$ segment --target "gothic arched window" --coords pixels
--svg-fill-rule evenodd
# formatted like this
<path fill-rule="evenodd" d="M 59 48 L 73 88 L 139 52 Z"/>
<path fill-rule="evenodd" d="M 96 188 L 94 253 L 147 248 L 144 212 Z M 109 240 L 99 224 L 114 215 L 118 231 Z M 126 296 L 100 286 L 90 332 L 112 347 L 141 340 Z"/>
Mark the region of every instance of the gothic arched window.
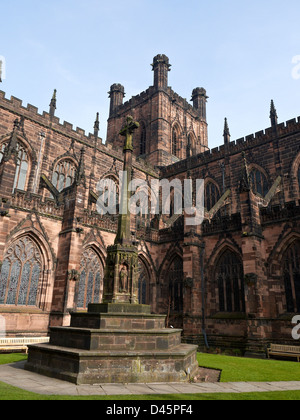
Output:
<path fill-rule="evenodd" d="M 205 208 L 209 211 L 215 206 L 220 199 L 220 193 L 218 187 L 212 182 L 208 182 L 205 188 Z"/>
<path fill-rule="evenodd" d="M 139 259 L 138 270 L 138 275 L 139 295 L 139 302 L 140 304 L 149 305 L 150 301 L 149 290 L 149 281 L 150 283 L 148 271 L 144 263 L 144 262 Z"/>
<path fill-rule="evenodd" d="M 300 312 L 300 242 L 299 240 L 292 244 L 286 252 L 283 259 L 283 265 L 285 288 L 286 294 L 287 308 L 287 312 L 295 313 Z"/>
<path fill-rule="evenodd" d="M 70 187 L 73 183 L 75 179 L 76 173 L 76 167 L 73 161 L 68 159 L 66 160 L 60 161 L 56 166 L 52 179 L 52 183 L 56 189 L 60 192 L 64 190 L 65 188 Z"/>
<path fill-rule="evenodd" d="M 15 176 L 13 189 L 25 190 L 27 178 L 28 169 L 29 165 L 29 160 L 28 155 L 24 147 L 21 143 L 18 142 L 16 147 L 17 155 L 17 164 Z M 0 164 L 2 160 L 2 159 L 4 155 L 5 149 L 7 145 L 5 142 L 1 147 L 0 152 Z"/>
<path fill-rule="evenodd" d="M 19 143 L 17 143 L 17 155 L 18 153 L 17 165 L 14 184 L 14 189 L 24 190 L 25 189 L 27 174 L 29 164 L 28 157 L 28 156 L 24 147 Z"/>
<path fill-rule="evenodd" d="M 236 254 L 229 250 L 226 250 L 218 262 L 216 270 L 216 280 L 218 285 L 219 299 L 219 308 L 220 312 L 245 312 L 245 304 L 243 266 L 241 261 Z"/>
<path fill-rule="evenodd" d="M 145 155 L 146 153 L 146 144 L 147 146 L 146 139 L 146 128 L 144 124 L 142 122 L 141 126 L 141 130 L 140 145 L 140 155 Z"/>
<path fill-rule="evenodd" d="M 188 158 L 192 156 L 192 136 L 190 135 L 189 134 L 188 139 L 186 151 L 186 157 Z"/>
<path fill-rule="evenodd" d="M 172 135 L 172 155 L 177 156 L 178 156 L 179 148 L 179 139 L 178 132 L 176 128 L 173 128 Z"/>
<path fill-rule="evenodd" d="M 109 175 L 104 178 L 99 182 L 97 186 L 97 190 L 98 196 L 103 198 L 103 200 L 99 200 L 96 205 L 97 211 L 102 216 L 108 212 L 108 207 L 110 207 L 110 214 L 116 212 L 116 215 L 119 211 L 119 203 L 120 199 L 119 186 L 119 180 L 115 176 Z"/>
<path fill-rule="evenodd" d="M 178 256 L 173 260 L 169 269 L 169 294 L 171 309 L 171 311 L 176 312 L 183 312 L 183 259 Z"/>
<path fill-rule="evenodd" d="M 266 176 L 259 170 L 257 169 L 253 169 L 250 174 L 250 178 L 252 185 L 253 190 L 254 192 L 259 194 L 264 197 L 266 196 L 269 190 L 268 183 Z"/>
<path fill-rule="evenodd" d="M 84 251 L 81 261 L 80 270 L 80 276 L 78 292 L 77 303 L 77 308 L 86 309 L 90 303 L 101 303 L 103 291 L 103 283 L 104 273 L 103 266 L 96 252 L 91 248 L 89 248 Z"/>
<path fill-rule="evenodd" d="M 0 280 L 0 304 L 11 305 L 37 306 L 37 298 L 39 281 L 42 273 L 43 267 L 41 252 L 35 243 L 30 238 L 26 236 L 13 244 L 6 253 L 2 264 Z"/>

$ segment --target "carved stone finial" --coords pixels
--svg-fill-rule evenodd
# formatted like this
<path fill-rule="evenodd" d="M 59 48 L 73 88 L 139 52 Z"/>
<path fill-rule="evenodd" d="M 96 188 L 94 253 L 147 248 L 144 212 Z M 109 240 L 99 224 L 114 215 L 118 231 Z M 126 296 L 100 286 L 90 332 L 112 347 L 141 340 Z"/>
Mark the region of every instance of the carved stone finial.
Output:
<path fill-rule="evenodd" d="M 275 107 L 274 101 L 272 99 L 271 103 L 270 114 L 271 123 L 272 127 L 275 127 L 278 123 L 278 118 L 277 111 Z"/>
<path fill-rule="evenodd" d="M 57 91 L 55 88 L 50 104 L 50 108 L 49 113 L 51 117 L 54 117 L 56 108 L 56 101 Z"/>
<path fill-rule="evenodd" d="M 94 133 L 95 137 L 98 137 L 99 133 L 100 126 L 99 117 L 99 113 L 96 114 L 96 119 L 94 125 Z"/>
<path fill-rule="evenodd" d="M 224 137 L 224 143 L 226 144 L 230 143 L 230 138 L 231 138 L 228 122 L 227 118 L 225 118 L 224 131 L 223 135 Z"/>

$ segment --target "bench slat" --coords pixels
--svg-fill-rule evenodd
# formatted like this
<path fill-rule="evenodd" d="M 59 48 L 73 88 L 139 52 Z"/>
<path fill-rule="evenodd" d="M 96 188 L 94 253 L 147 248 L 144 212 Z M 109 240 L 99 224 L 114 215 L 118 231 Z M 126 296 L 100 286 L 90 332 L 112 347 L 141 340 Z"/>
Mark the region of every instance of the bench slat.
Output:
<path fill-rule="evenodd" d="M 36 338 L 0 338 L 0 348 L 6 346 L 19 346 L 21 345 L 26 346 L 32 344 L 36 344 L 47 343 L 51 340 L 50 339 L 49 337 L 40 337 Z"/>
<path fill-rule="evenodd" d="M 270 351 L 272 352 L 276 352 L 293 353 L 299 353 L 300 355 L 300 346 L 293 346 L 275 345 L 271 345 Z"/>
<path fill-rule="evenodd" d="M 300 362 L 300 346 L 296 346 L 280 345 L 271 344 L 270 348 L 268 350 L 268 357 L 273 356 L 279 356 L 292 357 L 297 358 L 298 362 Z"/>

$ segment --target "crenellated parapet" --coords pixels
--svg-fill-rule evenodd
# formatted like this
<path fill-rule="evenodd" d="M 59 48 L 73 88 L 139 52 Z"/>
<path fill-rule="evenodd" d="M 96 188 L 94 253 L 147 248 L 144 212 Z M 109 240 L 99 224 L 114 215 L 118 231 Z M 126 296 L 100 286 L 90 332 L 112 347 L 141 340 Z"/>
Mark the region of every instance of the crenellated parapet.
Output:
<path fill-rule="evenodd" d="M 39 113 L 38 108 L 28 103 L 27 106 L 23 106 L 23 101 L 13 96 L 9 100 L 5 96 L 5 92 L 0 91 L 0 108 L 5 109 L 13 113 L 19 117 L 23 117 L 33 122 L 38 124 L 42 127 L 46 128 L 50 128 L 55 131 L 67 137 L 73 138 L 78 141 L 92 146 L 94 141 L 94 137 L 91 133 L 87 135 L 85 131 L 81 128 L 77 127 L 74 130 L 73 124 L 65 121 L 61 122 L 59 118 L 55 116 L 51 116 L 48 112 Z"/>
<path fill-rule="evenodd" d="M 272 127 L 257 132 L 230 142 L 227 144 L 219 146 L 185 160 L 173 164 L 167 167 L 161 169 L 162 176 L 167 176 L 183 172 L 189 169 L 210 163 L 216 161 L 224 159 L 226 157 L 231 156 L 254 149 L 278 139 L 283 139 L 288 136 L 300 134 L 300 117 L 298 117 L 277 125 L 276 130 Z"/>

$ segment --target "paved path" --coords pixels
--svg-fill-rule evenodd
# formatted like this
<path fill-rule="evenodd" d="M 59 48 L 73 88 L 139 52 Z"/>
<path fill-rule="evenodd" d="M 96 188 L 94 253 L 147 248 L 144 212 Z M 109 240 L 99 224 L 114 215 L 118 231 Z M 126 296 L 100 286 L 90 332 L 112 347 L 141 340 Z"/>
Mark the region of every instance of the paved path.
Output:
<path fill-rule="evenodd" d="M 227 393 L 246 393 L 259 392 L 282 391 L 300 390 L 300 382 L 280 382 L 258 383 L 251 382 L 223 383 L 180 384 L 176 383 L 164 384 L 124 384 L 119 385 L 113 384 L 109 384 L 93 386 L 87 385 L 78 386 L 64 381 L 49 378 L 24 370 L 25 361 L 13 364 L 0 366 L 0 381 L 19 388 L 32 392 L 45 395 L 87 396 L 90 395 L 96 396 L 117 395 L 135 395 L 180 394 Z"/>

